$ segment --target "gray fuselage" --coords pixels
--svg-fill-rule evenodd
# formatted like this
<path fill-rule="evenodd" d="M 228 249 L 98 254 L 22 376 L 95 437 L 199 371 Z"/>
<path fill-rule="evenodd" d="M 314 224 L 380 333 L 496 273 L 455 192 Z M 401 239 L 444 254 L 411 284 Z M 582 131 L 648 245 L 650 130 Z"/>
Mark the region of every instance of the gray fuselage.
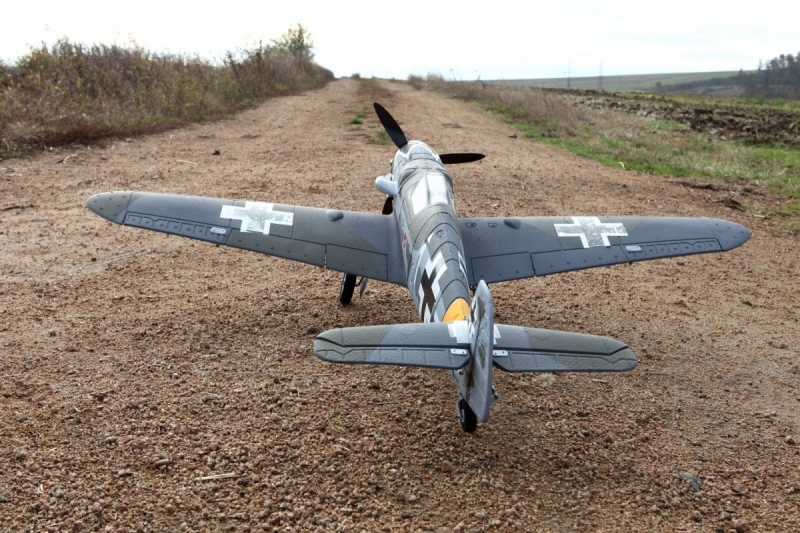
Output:
<path fill-rule="evenodd" d="M 452 177 L 442 164 L 438 154 L 426 144 L 419 141 L 411 141 L 396 152 L 392 162 L 392 174 L 386 177 L 397 185 L 397 193 L 394 198 L 394 209 L 401 235 L 408 287 L 421 319 L 426 322 L 450 322 L 456 320 L 466 320 L 470 301 L 468 280 L 462 242 L 458 227 L 458 220 L 453 197 Z"/>

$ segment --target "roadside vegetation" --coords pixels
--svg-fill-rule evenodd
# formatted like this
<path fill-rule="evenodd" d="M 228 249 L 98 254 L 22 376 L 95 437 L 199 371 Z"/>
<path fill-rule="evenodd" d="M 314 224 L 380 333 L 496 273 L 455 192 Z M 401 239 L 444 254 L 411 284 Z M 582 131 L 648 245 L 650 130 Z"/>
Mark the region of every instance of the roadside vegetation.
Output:
<path fill-rule="evenodd" d="M 155 53 L 136 46 L 87 45 L 61 40 L 50 47 L 44 45 L 31 51 L 11 66 L 0 63 L 0 158 L 19 157 L 36 150 L 59 145 L 160 131 L 190 122 L 221 117 L 270 97 L 295 93 L 321 86 L 333 79 L 333 73 L 313 62 L 313 43 L 307 30 L 299 25 L 272 42 L 230 52 L 219 62 L 193 57 Z"/>
<path fill-rule="evenodd" d="M 720 181 L 748 181 L 769 186 L 771 190 L 800 201 L 800 114 L 795 103 L 771 103 L 766 111 L 762 100 L 681 97 L 637 95 L 631 96 L 635 101 L 626 101 L 625 93 L 608 93 L 589 91 L 546 90 L 530 87 L 443 80 L 442 76 L 430 75 L 425 78 L 411 76 L 408 81 L 413 87 L 437 90 L 458 98 L 475 102 L 502 117 L 528 137 L 563 148 L 611 166 L 673 176 L 688 176 Z M 718 118 L 715 106 L 727 112 Z M 775 135 L 767 135 L 770 127 Z M 735 122 L 744 115 L 744 122 Z"/>
<path fill-rule="evenodd" d="M 350 77 L 358 82 L 357 94 L 359 102 L 363 102 L 360 109 L 350 111 L 354 114 L 347 124 L 350 131 L 359 133 L 369 143 L 384 145 L 392 145 L 391 141 L 376 117 L 372 107 L 373 103 L 383 101 L 391 97 L 391 92 L 377 78 L 363 78 L 358 74 L 354 74 Z"/>

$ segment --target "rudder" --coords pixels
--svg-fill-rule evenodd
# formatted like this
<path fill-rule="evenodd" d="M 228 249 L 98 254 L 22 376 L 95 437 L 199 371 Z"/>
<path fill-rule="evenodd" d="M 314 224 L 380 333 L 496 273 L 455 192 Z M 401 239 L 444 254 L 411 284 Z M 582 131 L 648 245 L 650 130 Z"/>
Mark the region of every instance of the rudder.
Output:
<path fill-rule="evenodd" d="M 466 384 L 467 391 L 464 396 L 480 422 L 484 423 L 489 420 L 491 405 L 499 399 L 492 386 L 494 347 L 494 310 L 491 294 L 486 284 L 481 280 L 478 286 L 471 304 L 468 322 L 472 358 L 469 378 Z"/>

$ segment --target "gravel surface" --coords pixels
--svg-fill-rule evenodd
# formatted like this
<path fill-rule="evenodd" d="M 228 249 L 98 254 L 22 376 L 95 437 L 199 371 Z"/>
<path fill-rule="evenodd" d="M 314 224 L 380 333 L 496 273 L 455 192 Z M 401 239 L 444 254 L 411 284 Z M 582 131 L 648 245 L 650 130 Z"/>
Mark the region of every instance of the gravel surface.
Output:
<path fill-rule="evenodd" d="M 445 371 L 327 365 L 310 353 L 315 331 L 336 327 L 418 321 L 405 290 L 376 282 L 347 309 L 337 303 L 339 274 L 266 256 L 109 224 L 83 206 L 91 193 L 131 189 L 206 195 L 378 212 L 384 197 L 373 188 L 374 177 L 387 171 L 393 147 L 379 143 L 377 118 L 370 114 L 360 126 L 348 122 L 377 96 L 353 80 L 340 80 L 307 95 L 276 99 L 224 121 L 92 147 L 53 150 L 27 160 L 0 161 L 0 531 L 737 531 L 800 531 L 799 297 L 798 239 L 770 216 L 781 199 L 753 186 L 692 187 L 683 182 L 611 168 L 512 135 L 510 127 L 471 105 L 388 82 L 378 96 L 411 137 L 426 140 L 441 152 L 478 151 L 488 154 L 483 162 L 452 167 L 460 215 L 684 215 L 728 218 L 752 228 L 752 240 L 733 252 L 605 268 L 492 286 L 498 322 L 612 336 L 628 343 L 641 360 L 637 370 L 624 374 L 494 374 L 500 397 L 490 422 L 464 435 L 455 417 L 456 390 Z"/>

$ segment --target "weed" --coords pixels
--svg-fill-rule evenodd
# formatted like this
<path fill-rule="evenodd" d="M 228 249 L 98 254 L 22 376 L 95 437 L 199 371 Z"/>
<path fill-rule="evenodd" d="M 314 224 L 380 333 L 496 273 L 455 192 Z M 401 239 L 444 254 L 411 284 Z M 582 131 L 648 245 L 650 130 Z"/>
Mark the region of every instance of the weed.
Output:
<path fill-rule="evenodd" d="M 19 147 L 12 143 L 6 142 L 8 141 L 3 141 L 0 145 L 0 160 L 7 159 L 25 157 L 25 152 L 20 150 Z"/>
<path fill-rule="evenodd" d="M 693 130 L 687 125 L 675 121 L 638 116 L 609 109 L 578 108 L 561 94 L 527 86 L 506 86 L 476 82 L 445 81 L 441 76 L 429 76 L 424 83 L 426 88 L 440 91 L 455 97 L 475 102 L 501 117 L 530 138 L 560 147 L 610 166 L 674 176 L 692 176 L 721 181 L 744 180 L 765 184 L 776 192 L 792 198 L 800 198 L 800 152 L 791 146 L 755 144 L 716 138 Z M 797 109 L 796 104 L 748 99 L 725 100 L 727 106 L 741 100 L 743 105 Z M 709 102 L 708 97 L 683 97 L 698 102 Z M 409 83 L 420 84 L 416 78 Z"/>
<path fill-rule="evenodd" d="M 349 121 L 349 124 L 354 125 L 359 125 L 363 124 L 365 119 L 369 113 L 369 109 L 367 106 L 363 106 L 361 110 Z"/>
<path fill-rule="evenodd" d="M 44 45 L 32 50 L 15 64 L 0 71 L 0 148 L 3 157 L 16 157 L 34 148 L 95 140 L 111 136 L 126 136 L 163 130 L 193 121 L 224 117 L 269 97 L 297 92 L 322 85 L 333 78 L 332 73 L 313 63 L 309 55 L 260 44 L 255 47 L 228 53 L 220 66 L 195 57 L 156 54 L 136 46 L 128 48 L 103 45 L 86 46 L 63 39 L 51 47 Z"/>
<path fill-rule="evenodd" d="M 393 144 L 387 133 L 382 129 L 375 131 L 377 145 L 391 145 Z"/>

